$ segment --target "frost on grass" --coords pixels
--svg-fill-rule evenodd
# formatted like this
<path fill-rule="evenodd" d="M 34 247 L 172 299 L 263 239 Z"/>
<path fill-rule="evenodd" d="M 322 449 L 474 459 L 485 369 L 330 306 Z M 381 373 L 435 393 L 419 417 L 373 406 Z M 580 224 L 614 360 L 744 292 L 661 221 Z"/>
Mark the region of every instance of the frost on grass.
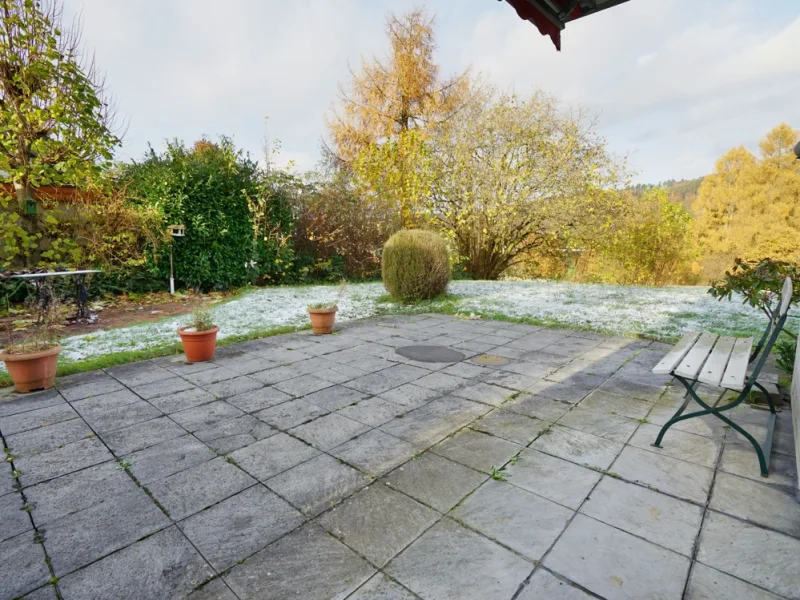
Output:
<path fill-rule="evenodd" d="M 633 336 L 639 335 L 670 341 L 690 330 L 708 330 L 723 334 L 751 335 L 760 333 L 766 323 L 763 314 L 739 302 L 717 301 L 708 295 L 705 287 L 676 287 L 656 288 L 548 282 L 506 282 L 459 281 L 451 283 L 447 299 L 409 307 L 382 301 L 385 291 L 381 283 L 353 284 L 338 304 L 337 323 L 391 312 L 396 313 L 445 311 L 524 320 L 551 325 L 592 330 L 618 335 Z M 211 309 L 215 322 L 220 326 L 219 339 L 285 327 L 298 327 L 308 324 L 306 308 L 309 304 L 329 302 L 335 299 L 338 290 L 334 286 L 263 287 Z M 176 343 L 176 329 L 188 321 L 188 315 L 166 320 L 62 339 L 65 359 L 74 360 L 127 351 L 141 350 Z"/>

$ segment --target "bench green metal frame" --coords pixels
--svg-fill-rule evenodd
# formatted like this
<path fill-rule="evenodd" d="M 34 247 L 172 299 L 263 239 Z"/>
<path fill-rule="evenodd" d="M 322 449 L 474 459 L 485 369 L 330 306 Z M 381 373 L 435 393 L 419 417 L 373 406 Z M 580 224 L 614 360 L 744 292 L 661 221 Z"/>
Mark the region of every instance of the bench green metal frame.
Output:
<path fill-rule="evenodd" d="M 678 375 L 673 375 L 686 389 L 685 400 L 674 415 L 661 429 L 652 446 L 660 448 L 663 437 L 672 425 L 685 420 L 710 414 L 719 418 L 731 428 L 739 433 L 752 444 L 757 454 L 762 477 L 767 477 L 776 418 L 775 407 L 770 394 L 757 380 L 765 364 L 769 354 L 785 324 L 793 291 L 791 279 L 787 279 L 784 284 L 779 302 L 779 309 L 770 322 L 751 356 L 748 364 L 756 363 L 751 373 L 747 375 L 745 385 L 734 400 L 719 406 L 724 394 L 712 405 L 702 400 L 696 393 L 697 379 L 690 380 Z M 731 410 L 748 398 L 753 387 L 757 387 L 762 393 L 768 404 L 770 412 L 767 427 L 767 434 L 763 446 L 759 444 L 753 436 L 723 413 Z M 692 399 L 701 406 L 702 410 L 683 414 Z"/>

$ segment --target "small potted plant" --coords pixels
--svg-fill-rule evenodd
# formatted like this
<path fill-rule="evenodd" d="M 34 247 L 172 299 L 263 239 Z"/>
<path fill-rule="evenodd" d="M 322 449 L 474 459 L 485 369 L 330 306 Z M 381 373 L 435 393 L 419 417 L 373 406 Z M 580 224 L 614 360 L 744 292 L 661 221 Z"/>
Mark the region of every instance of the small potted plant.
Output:
<path fill-rule="evenodd" d="M 334 326 L 335 316 L 338 309 L 338 304 L 345 292 L 347 282 L 343 281 L 338 290 L 336 297 L 333 301 L 313 304 L 309 305 L 307 308 L 310 318 L 313 332 L 315 335 L 330 334 Z"/>
<path fill-rule="evenodd" d="M 190 323 L 177 329 L 177 331 L 181 339 L 185 355 L 188 362 L 203 362 L 213 359 L 215 352 L 217 334 L 220 326 L 213 324 L 211 313 L 207 310 L 200 309 L 193 313 Z"/>
<path fill-rule="evenodd" d="M 63 327 L 64 309 L 54 292 L 50 291 L 44 295 L 44 300 L 37 298 L 32 309 L 36 319 L 30 324 L 31 331 L 19 341 L 15 341 L 13 333 L 9 332 L 9 344 L 0 351 L 0 358 L 4 363 L 16 390 L 24 393 L 53 387 L 57 368 L 58 356 L 63 349 L 58 342 L 58 332 Z"/>

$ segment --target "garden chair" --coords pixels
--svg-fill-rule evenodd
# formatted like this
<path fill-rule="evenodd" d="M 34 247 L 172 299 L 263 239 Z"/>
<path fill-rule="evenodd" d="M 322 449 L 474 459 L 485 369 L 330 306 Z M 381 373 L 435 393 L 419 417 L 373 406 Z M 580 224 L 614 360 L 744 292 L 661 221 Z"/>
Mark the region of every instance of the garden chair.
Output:
<path fill-rule="evenodd" d="M 653 374 L 671 374 L 687 389 L 684 401 L 672 418 L 662 427 L 653 445 L 660 448 L 662 439 L 669 428 L 680 421 L 711 414 L 717 417 L 743 436 L 752 444 L 756 451 L 762 476 L 768 476 L 768 472 L 776 414 L 771 394 L 757 381 L 767 358 L 785 323 L 793 291 L 792 278 L 785 278 L 779 300 L 779 308 L 769 323 L 754 350 L 754 339 L 719 336 L 706 332 L 701 333 L 695 332 L 687 333 L 653 369 Z M 760 389 L 768 404 L 770 412 L 765 442 L 761 446 L 751 434 L 722 413 L 733 409 L 746 399 L 754 386 Z M 711 405 L 698 396 L 696 389 L 699 382 L 739 393 L 733 400 L 721 405 L 719 403 L 730 398 L 730 394 L 723 394 Z M 684 410 L 693 398 L 703 409 L 684 414 Z M 748 369 L 751 364 L 752 370 L 748 376 Z"/>

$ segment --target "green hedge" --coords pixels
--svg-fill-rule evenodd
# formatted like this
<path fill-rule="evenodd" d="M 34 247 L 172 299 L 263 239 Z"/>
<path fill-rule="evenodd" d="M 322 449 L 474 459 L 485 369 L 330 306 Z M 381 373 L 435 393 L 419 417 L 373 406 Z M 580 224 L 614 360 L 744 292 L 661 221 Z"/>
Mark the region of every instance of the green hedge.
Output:
<path fill-rule="evenodd" d="M 402 230 L 393 235 L 386 243 L 383 249 L 381 262 L 383 282 L 387 290 L 392 297 L 402 301 L 415 301 L 433 298 L 445 292 L 451 277 L 451 267 L 446 243 L 442 237 L 433 232 L 421 230 Z"/>

